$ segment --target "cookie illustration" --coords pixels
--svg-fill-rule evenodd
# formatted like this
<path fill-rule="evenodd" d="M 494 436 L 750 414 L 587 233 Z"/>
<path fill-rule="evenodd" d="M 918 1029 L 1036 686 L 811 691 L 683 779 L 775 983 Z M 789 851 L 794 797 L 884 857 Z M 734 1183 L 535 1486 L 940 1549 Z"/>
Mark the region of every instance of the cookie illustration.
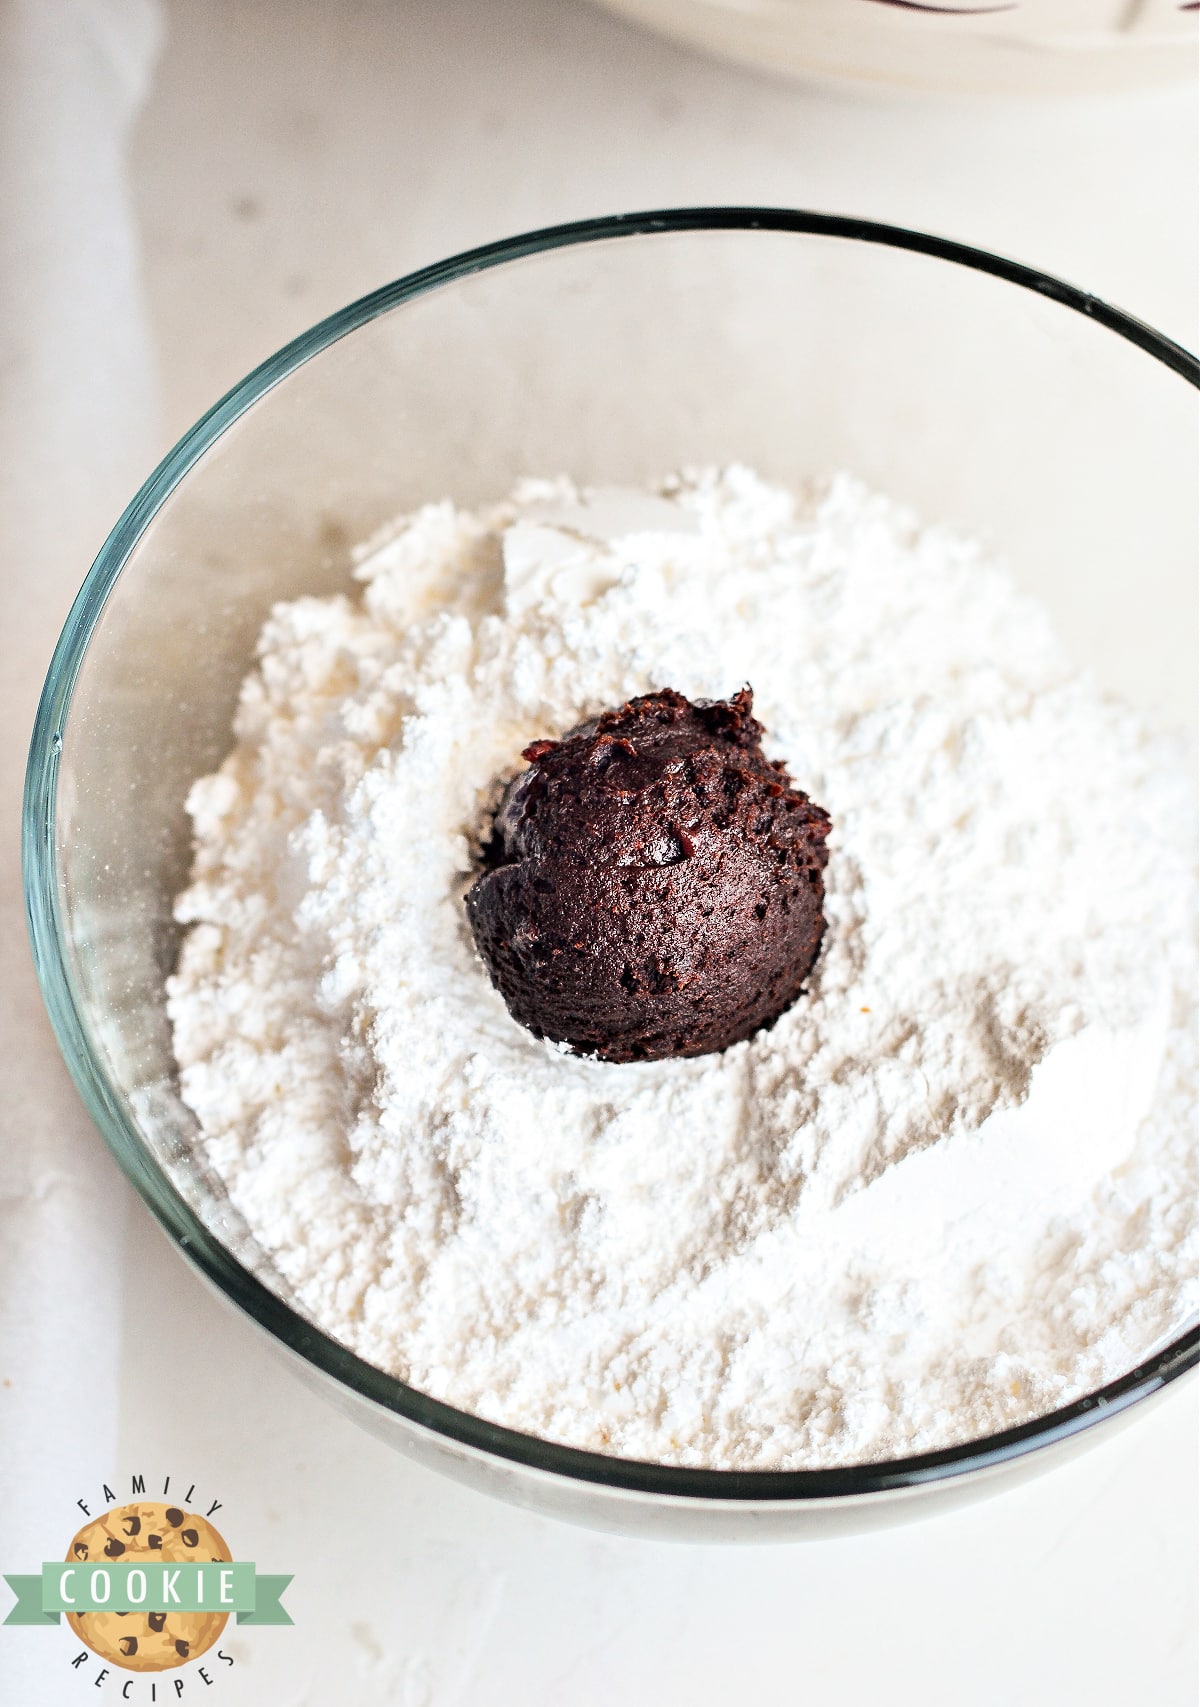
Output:
<path fill-rule="evenodd" d="M 137 1502 L 113 1508 L 78 1531 L 66 1554 L 67 1561 L 92 1562 L 230 1562 L 233 1557 L 223 1537 L 206 1519 L 172 1504 Z M 203 1654 L 220 1638 L 229 1613 L 164 1611 L 66 1613 L 68 1625 L 102 1659 L 132 1671 L 162 1670 L 181 1665 Z"/>

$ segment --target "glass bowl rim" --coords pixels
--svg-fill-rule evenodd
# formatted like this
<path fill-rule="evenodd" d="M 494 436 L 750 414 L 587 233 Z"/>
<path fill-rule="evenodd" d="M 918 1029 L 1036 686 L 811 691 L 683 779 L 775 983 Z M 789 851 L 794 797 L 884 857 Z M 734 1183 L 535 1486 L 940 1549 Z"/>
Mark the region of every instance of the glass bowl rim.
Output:
<path fill-rule="evenodd" d="M 181 481 L 226 429 L 278 383 L 336 341 L 398 305 L 475 273 L 556 249 L 615 239 L 716 231 L 779 233 L 844 240 L 907 251 L 987 274 L 1038 294 L 1101 324 L 1200 389 L 1200 360 L 1163 334 L 1102 300 L 1035 268 L 953 240 L 873 220 L 803 210 L 748 206 L 680 208 L 602 217 L 546 227 L 474 248 L 388 283 L 325 318 L 271 355 L 212 406 L 163 458 L 118 519 L 81 586 L 53 654 L 32 730 L 23 802 L 22 847 L 26 916 L 37 974 L 50 1019 L 74 1082 L 117 1162 L 163 1228 L 202 1274 L 267 1332 L 317 1370 L 379 1407 L 460 1446 L 541 1472 L 622 1491 L 695 1501 L 806 1502 L 879 1494 L 943 1482 L 1007 1463 L 1080 1434 L 1164 1388 L 1200 1362 L 1200 1325 L 1192 1326 L 1124 1376 L 1031 1422 L 933 1453 L 817 1470 L 725 1470 L 661 1464 L 599 1454 L 511 1430 L 431 1398 L 371 1365 L 313 1326 L 247 1270 L 195 1215 L 152 1155 L 92 1044 L 72 980 L 59 901 L 56 825 L 58 754 L 80 668 L 108 596 L 147 527 Z"/>

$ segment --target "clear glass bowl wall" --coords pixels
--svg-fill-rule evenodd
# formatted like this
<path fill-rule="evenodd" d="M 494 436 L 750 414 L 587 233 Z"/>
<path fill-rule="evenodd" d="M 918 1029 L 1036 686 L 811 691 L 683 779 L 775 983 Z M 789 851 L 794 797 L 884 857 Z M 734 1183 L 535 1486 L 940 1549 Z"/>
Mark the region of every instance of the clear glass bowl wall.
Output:
<path fill-rule="evenodd" d="M 850 221 L 732 211 L 634 217 L 515 240 L 391 286 L 313 330 L 250 376 L 177 446 L 120 520 L 78 599 L 52 666 L 32 746 L 25 832 L 28 901 L 39 974 L 70 1068 L 116 1157 L 181 1248 L 325 1393 L 404 1450 L 507 1497 L 596 1524 L 659 1534 L 818 1534 L 897 1520 L 1045 1465 L 1157 1390 L 1196 1358 L 1194 1333 L 1080 1408 L 948 1454 L 815 1476 L 676 1471 L 592 1457 L 500 1430 L 434 1403 L 352 1357 L 308 1324 L 191 1146 L 195 1123 L 177 1094 L 162 986 L 178 949 L 170 905 L 189 868 L 188 786 L 228 751 L 232 710 L 262 619 L 275 600 L 348 587 L 350 546 L 398 512 L 443 495 L 468 505 L 502 496 L 519 475 L 565 471 L 581 482 L 641 482 L 685 464 L 742 460 L 786 484 L 843 467 L 1007 554 L 1019 581 L 1047 602 L 1071 651 L 1156 720 L 1191 727 L 1196 707 L 1195 607 L 1197 423 L 1194 362 L 1161 339 L 1058 285 L 962 249 Z"/>

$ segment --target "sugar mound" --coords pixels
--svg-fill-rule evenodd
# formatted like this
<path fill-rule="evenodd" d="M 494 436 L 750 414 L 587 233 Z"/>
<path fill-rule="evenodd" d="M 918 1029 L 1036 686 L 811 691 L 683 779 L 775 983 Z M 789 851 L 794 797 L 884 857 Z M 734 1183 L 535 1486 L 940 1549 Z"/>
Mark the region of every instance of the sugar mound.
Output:
<path fill-rule="evenodd" d="M 189 928 L 168 997 L 183 1094 L 199 1119 L 204 1153 L 305 1312 L 359 1354 L 430 1394 L 513 1428 L 626 1457 L 717 1467 L 823 1467 L 943 1447 L 1040 1414 L 1125 1371 L 1195 1310 L 1195 1058 L 1190 785 L 1176 751 L 1070 667 L 1039 608 L 971 543 L 933 528 L 846 476 L 800 499 L 738 467 L 671 478 L 656 493 L 578 492 L 567 480 L 529 481 L 488 514 L 435 503 L 394 524 L 360 551 L 361 598 L 301 599 L 273 611 L 240 702 L 232 755 L 192 790 L 196 868 L 176 913 Z M 790 775 L 832 814 L 824 947 L 807 995 L 770 1030 L 713 1057 L 618 1066 L 577 1059 L 536 1041 L 511 1020 L 474 953 L 462 906 L 481 828 L 526 745 L 662 685 L 696 698 L 725 698 L 745 683 Z"/>

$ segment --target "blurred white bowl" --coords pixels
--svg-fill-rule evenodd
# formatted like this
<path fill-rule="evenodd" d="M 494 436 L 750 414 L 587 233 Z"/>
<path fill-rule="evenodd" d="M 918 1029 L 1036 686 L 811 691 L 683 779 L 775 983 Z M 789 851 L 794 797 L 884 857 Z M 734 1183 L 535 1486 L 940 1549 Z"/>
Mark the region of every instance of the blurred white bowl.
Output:
<path fill-rule="evenodd" d="M 690 45 L 782 74 L 866 80 L 924 88 L 1017 93 L 1065 93 L 1184 79 L 1197 72 L 1197 0 L 598 0 L 609 9 Z"/>

